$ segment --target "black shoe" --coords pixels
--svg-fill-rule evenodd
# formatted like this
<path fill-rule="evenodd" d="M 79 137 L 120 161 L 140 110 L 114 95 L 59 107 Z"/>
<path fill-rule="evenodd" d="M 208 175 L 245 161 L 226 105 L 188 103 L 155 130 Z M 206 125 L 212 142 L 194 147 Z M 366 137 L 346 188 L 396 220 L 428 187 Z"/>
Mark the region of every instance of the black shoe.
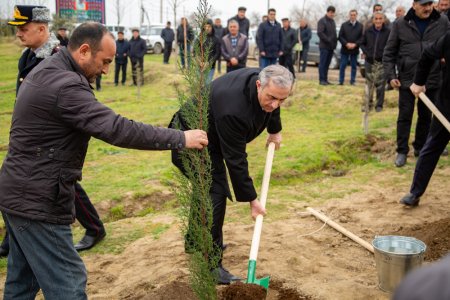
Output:
<path fill-rule="evenodd" d="M 324 81 L 319 82 L 320 85 L 326 85 L 324 86 L 329 85 L 329 83 Z"/>
<path fill-rule="evenodd" d="M 446 149 L 445 148 L 441 155 L 442 156 L 448 156 L 449 154 L 448 150 Z"/>
<path fill-rule="evenodd" d="M 399 203 L 404 204 L 404 205 L 413 207 L 418 206 L 420 199 L 420 197 L 417 197 L 413 194 L 409 193 L 402 198 Z"/>
<path fill-rule="evenodd" d="M 395 161 L 395 166 L 398 167 L 402 167 L 406 164 L 407 158 L 406 154 L 398 153 Z"/>
<path fill-rule="evenodd" d="M 238 281 L 242 280 L 242 278 L 232 275 L 230 272 L 221 266 L 219 266 L 219 267 L 211 271 L 216 276 L 217 284 L 225 285 L 229 285 L 230 284 L 234 281 Z"/>
<path fill-rule="evenodd" d="M 106 236 L 106 232 L 104 230 L 103 232 L 96 236 L 85 235 L 78 243 L 74 246 L 77 251 L 81 251 L 90 249 L 96 245 L 98 243 Z"/>
<path fill-rule="evenodd" d="M 9 249 L 6 249 L 1 246 L 0 247 L 0 257 L 3 257 L 1 258 L 7 257 L 9 253 Z"/>
<path fill-rule="evenodd" d="M 340 83 L 338 84 L 342 86 L 343 84 L 344 83 Z"/>
<path fill-rule="evenodd" d="M 351 86 L 355 86 L 357 84 L 355 82 L 351 82 L 350 84 Z"/>
<path fill-rule="evenodd" d="M 383 107 L 376 107 L 375 111 L 376 109 L 376 112 L 381 112 L 383 109 Z"/>

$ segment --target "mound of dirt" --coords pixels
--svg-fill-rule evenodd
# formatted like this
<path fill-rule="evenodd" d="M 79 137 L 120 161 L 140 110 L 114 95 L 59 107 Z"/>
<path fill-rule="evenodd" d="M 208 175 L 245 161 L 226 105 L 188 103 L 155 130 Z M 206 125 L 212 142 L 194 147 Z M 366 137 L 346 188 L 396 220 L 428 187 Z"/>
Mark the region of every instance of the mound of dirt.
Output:
<path fill-rule="evenodd" d="M 175 281 L 163 286 L 144 297 L 139 299 L 152 300 L 198 300 L 188 283 L 184 282 L 179 282 Z"/>
<path fill-rule="evenodd" d="M 450 252 L 450 218 L 446 218 L 433 222 L 429 222 L 425 221 L 422 225 L 415 225 L 410 228 L 400 228 L 399 232 L 395 233 L 405 236 L 411 236 L 416 238 L 422 241 L 427 245 L 427 249 L 425 253 L 425 260 L 429 261 L 433 261 L 437 260 L 441 258 Z"/>
<path fill-rule="evenodd" d="M 221 298 L 223 300 L 262 300 L 266 299 L 266 290 L 262 286 L 254 284 L 246 284 L 241 282 L 237 282 L 230 285 L 225 289 L 223 290 Z"/>

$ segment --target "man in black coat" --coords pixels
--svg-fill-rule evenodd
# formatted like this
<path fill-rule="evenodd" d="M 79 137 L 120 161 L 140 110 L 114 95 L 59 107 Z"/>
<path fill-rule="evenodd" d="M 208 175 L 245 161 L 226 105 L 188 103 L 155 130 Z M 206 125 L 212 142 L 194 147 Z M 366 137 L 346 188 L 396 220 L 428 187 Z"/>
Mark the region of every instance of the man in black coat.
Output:
<path fill-rule="evenodd" d="M 277 63 L 277 59 L 283 54 L 283 35 L 282 30 L 280 24 L 276 20 L 276 10 L 272 8 L 268 10 L 268 17 L 267 21 L 260 24 L 258 28 L 257 35 L 257 43 L 259 51 L 261 68 Z"/>
<path fill-rule="evenodd" d="M 290 27 L 290 22 L 288 18 L 283 18 L 282 21 L 283 29 L 282 27 L 283 45 L 283 54 L 279 58 L 279 64 L 289 69 L 295 79 L 295 73 L 293 65 L 293 49 L 295 45 L 298 41 L 295 29 Z"/>
<path fill-rule="evenodd" d="M 171 23 L 169 20 L 166 24 L 166 27 L 162 30 L 160 35 L 161 37 L 164 41 L 164 54 L 163 61 L 164 65 L 169 63 L 169 59 L 172 52 L 172 45 L 175 38 L 175 34 L 173 29 L 171 27 Z"/>
<path fill-rule="evenodd" d="M 281 140 L 281 133 L 280 105 L 290 94 L 293 82 L 292 74 L 284 67 L 277 65 L 272 65 L 262 70 L 253 68 L 240 69 L 229 73 L 216 79 L 211 84 L 208 121 L 209 125 L 208 138 L 209 142 L 208 149 L 210 154 L 212 167 L 212 183 L 210 193 L 212 201 L 213 213 L 212 238 L 217 249 L 223 249 L 223 235 L 222 230 L 225 214 L 227 198 L 232 199 L 227 180 L 227 170 L 231 180 L 236 200 L 250 203 L 251 213 L 255 219 L 257 215 L 265 212 L 257 199 L 257 194 L 248 170 L 246 145 L 262 133 L 266 127 L 269 134 L 267 142 L 274 142 L 278 150 Z M 227 284 L 239 278 L 232 275 L 222 267 L 222 259 L 220 259 L 218 270 L 218 284 Z M 182 128 L 187 128 L 179 112 L 173 118 L 172 127 L 178 124 Z M 177 149 L 172 154 L 172 162 L 183 171 Z"/>
<path fill-rule="evenodd" d="M 126 75 L 128 58 L 130 50 L 130 45 L 128 41 L 124 39 L 124 34 L 121 30 L 118 33 L 118 38 L 116 41 L 116 45 L 115 68 L 115 77 L 114 82 L 116 87 L 117 86 L 119 82 L 119 74 L 121 70 L 122 72 L 122 77 L 121 84 L 125 86 L 126 79 Z"/>
<path fill-rule="evenodd" d="M 144 57 L 147 51 L 146 41 L 140 37 L 139 30 L 137 29 L 132 29 L 133 36 L 129 42 L 130 46 L 129 56 L 132 66 L 132 71 L 133 85 L 143 85 L 144 81 L 144 69 L 143 71 L 144 63 Z"/>
<path fill-rule="evenodd" d="M 409 194 L 405 195 L 399 203 L 409 206 L 418 206 L 420 197 L 424 194 L 441 154 L 444 150 L 450 139 L 450 133 L 441 123 L 437 118 L 433 118 L 431 122 L 431 128 L 424 146 L 420 152 L 416 165 L 413 179 Z M 450 62 L 450 33 L 448 32 L 433 44 L 425 48 L 421 58 L 417 66 L 413 83 L 410 88 L 413 94 L 417 96 L 422 92 L 426 92 L 426 84 L 433 66 L 443 59 L 447 62 Z M 441 113 L 450 121 L 450 67 L 446 66 L 443 74 L 444 80 L 438 97 L 436 102 L 436 106 Z"/>
<path fill-rule="evenodd" d="M 393 23 L 388 41 L 384 51 L 383 62 L 386 78 L 391 87 L 399 90 L 399 112 L 397 122 L 397 156 L 394 164 L 399 168 L 406 164 L 409 149 L 408 145 L 416 98 L 409 88 L 413 82 L 413 78 L 417 64 L 425 47 L 433 43 L 447 32 L 449 28 L 449 22 L 448 18 L 439 14 L 433 7 L 433 1 L 427 0 L 418 0 L 413 2 L 413 6 L 404 17 Z M 431 113 L 422 101 L 417 101 L 418 115 L 413 145 L 414 149 L 414 156 L 418 156 L 426 140 L 431 120 Z M 438 61 L 434 61 L 426 83 L 427 89 L 426 94 L 432 101 L 436 100 L 437 91 L 441 83 L 440 65 Z M 398 71 L 397 77 L 396 66 Z"/>
<path fill-rule="evenodd" d="M 222 38 L 226 35 L 226 28 L 223 27 L 220 18 L 216 18 L 214 22 L 214 27 L 213 25 L 215 35 L 218 40 L 222 42 Z M 217 60 L 217 65 L 216 70 L 217 68 L 219 75 L 221 72 L 221 59 L 222 57 L 221 54 Z"/>
<path fill-rule="evenodd" d="M 215 70 L 215 63 L 221 55 L 221 41 L 216 38 L 215 34 L 212 20 L 209 18 L 204 26 L 204 29 L 206 33 L 206 37 L 203 43 L 203 49 L 208 49 L 207 58 L 208 63 L 209 61 L 210 70 L 208 74 L 206 74 L 207 78 L 206 83 L 210 83 L 213 78 Z M 200 48 L 200 40 L 196 39 L 196 47 L 195 48 L 197 52 Z M 197 55 L 200 53 L 194 53 Z"/>
<path fill-rule="evenodd" d="M 17 25 L 17 36 L 21 41 L 22 45 L 27 46 L 19 60 L 18 69 L 18 78 L 16 86 L 16 92 L 30 71 L 45 59 L 58 52 L 60 48 L 59 41 L 48 30 L 48 25 L 44 18 L 45 14 L 49 15 L 45 17 L 50 20 L 48 7 L 26 6 L 18 5 L 15 9 L 23 16 L 31 15 L 30 22 L 24 23 L 19 21 Z M 77 250 L 83 250 L 91 248 L 97 243 L 104 238 L 106 234 L 105 229 L 95 208 L 81 185 L 77 183 L 75 187 L 76 191 L 75 207 L 76 209 L 76 217 L 82 226 L 86 229 L 86 233 L 80 242 L 75 245 Z M 5 237 L 0 247 L 0 256 L 7 256 L 9 252 L 9 236 L 7 231 Z M 39 22 L 34 22 L 32 17 L 33 11 L 39 11 L 40 9 L 43 14 Z M 10 24 L 16 24 L 17 22 L 11 20 Z"/>
<path fill-rule="evenodd" d="M 57 37 L 60 42 L 60 45 L 66 47 L 67 47 L 69 40 L 67 36 L 67 29 L 64 27 L 60 27 L 58 30 L 56 37 Z"/>
<path fill-rule="evenodd" d="M 335 12 L 335 7 L 330 5 L 327 9 L 326 15 L 318 21 L 317 33 L 320 39 L 319 46 L 320 53 L 319 72 L 319 85 L 329 85 L 330 83 L 328 80 L 328 69 L 334 54 L 334 50 L 337 45 L 337 40 L 336 25 L 334 20 Z"/>
<path fill-rule="evenodd" d="M 154 127 L 122 117 L 96 100 L 90 85 L 100 73 L 106 74 L 116 53 L 114 37 L 100 23 L 83 23 L 73 31 L 68 48 L 62 47 L 59 52 L 44 60 L 27 75 L 19 90 L 12 118 L 8 151 L 0 171 L 0 207 L 10 235 L 10 249 L 4 293 L 4 299 L 33 298 L 41 288 L 45 299 L 86 299 L 86 269 L 72 242 L 71 224 L 75 218 L 76 181 L 81 180 L 84 161 L 91 136 L 117 146 L 145 150 L 181 149 L 185 147 L 202 149 L 207 143 L 206 133 L 200 130 L 182 132 L 177 130 Z M 15 19 L 20 20 L 21 15 L 17 14 Z"/>
<path fill-rule="evenodd" d="M 237 15 L 233 17 L 228 20 L 227 25 L 231 20 L 235 20 L 238 22 L 239 26 L 239 32 L 247 36 L 248 37 L 249 36 L 250 22 L 248 18 L 247 19 L 245 15 L 246 13 L 246 7 L 240 7 L 239 6 Z"/>
<path fill-rule="evenodd" d="M 363 26 L 357 19 L 357 11 L 353 8 L 349 13 L 349 20 L 342 24 L 339 33 L 339 40 L 342 46 L 341 49 L 341 56 L 340 67 L 339 84 L 343 86 L 345 79 L 345 70 L 349 61 L 351 66 L 351 73 L 350 84 L 354 85 L 355 83 L 357 67 L 357 58 L 359 54 L 359 47 L 362 41 L 363 35 Z"/>
<path fill-rule="evenodd" d="M 383 108 L 385 92 L 385 81 L 384 70 L 382 61 L 384 49 L 388 40 L 390 32 L 389 27 L 388 29 L 384 23 L 385 14 L 381 12 L 375 12 L 373 15 L 372 26 L 366 29 L 363 36 L 361 47 L 365 61 L 365 76 L 366 80 L 365 99 L 368 103 L 368 109 L 372 111 L 373 105 L 373 94 L 376 89 L 376 101 L 375 108 L 376 112 L 381 112 Z M 365 101 L 362 106 L 362 110 L 365 111 L 366 107 Z"/>
<path fill-rule="evenodd" d="M 186 68 L 185 61 L 185 56 L 187 56 L 187 62 L 188 66 L 189 66 L 191 59 L 191 44 L 194 40 L 194 33 L 193 28 L 189 25 L 188 21 L 185 17 L 181 17 L 181 22 L 177 29 L 177 43 L 179 48 L 179 52 L 181 63 L 182 68 Z M 184 32 L 186 28 L 186 38 Z"/>
<path fill-rule="evenodd" d="M 305 72 L 307 66 L 308 56 L 310 41 L 312 37 L 312 31 L 308 24 L 307 20 L 305 19 L 301 19 L 303 20 L 300 20 L 299 28 L 297 30 L 297 36 L 301 45 L 302 50 L 300 52 L 300 57 L 298 61 L 298 71 L 301 72 Z M 300 64 L 300 59 L 302 62 L 301 66 Z"/>

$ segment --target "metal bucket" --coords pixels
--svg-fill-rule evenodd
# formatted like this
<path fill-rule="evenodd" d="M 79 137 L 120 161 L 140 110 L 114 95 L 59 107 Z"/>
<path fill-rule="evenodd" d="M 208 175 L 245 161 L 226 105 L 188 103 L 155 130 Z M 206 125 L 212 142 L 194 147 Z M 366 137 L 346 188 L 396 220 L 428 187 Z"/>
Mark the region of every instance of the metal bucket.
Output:
<path fill-rule="evenodd" d="M 375 259 L 379 282 L 379 288 L 387 292 L 393 292 L 394 290 L 408 272 L 422 264 L 426 247 L 425 243 L 417 239 L 411 237 L 397 236 L 379 236 L 374 239 L 372 243 L 374 250 Z"/>

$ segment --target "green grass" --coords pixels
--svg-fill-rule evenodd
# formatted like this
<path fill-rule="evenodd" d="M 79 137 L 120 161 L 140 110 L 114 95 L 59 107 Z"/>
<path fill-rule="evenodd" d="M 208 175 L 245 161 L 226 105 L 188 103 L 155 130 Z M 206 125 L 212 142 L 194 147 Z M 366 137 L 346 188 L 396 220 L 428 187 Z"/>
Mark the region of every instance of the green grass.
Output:
<path fill-rule="evenodd" d="M 337 86 L 329 87 L 319 86 L 316 81 L 298 81 L 293 95 L 282 109 L 283 134 L 283 146 L 275 155 L 267 209 L 274 214 L 268 216 L 268 221 L 284 218 L 292 206 L 324 202 L 333 198 L 341 198 L 358 191 L 360 186 L 370 183 L 371 177 L 388 170 L 397 172 L 399 180 L 410 177 L 414 167 L 411 163 L 405 168 L 392 168 L 392 162 L 371 151 L 371 141 L 362 134 L 360 105 L 363 90 L 362 86 Z M 115 147 L 96 139 L 91 139 L 83 172 L 82 184 L 94 203 L 107 202 L 112 204 L 109 210 L 101 211 L 102 217 L 106 221 L 107 237 L 100 245 L 84 255 L 91 253 L 119 253 L 132 242 L 145 236 L 157 238 L 169 228 L 169 224 L 152 224 L 151 219 L 154 214 L 173 213 L 178 205 L 174 199 L 167 199 L 166 204 L 157 209 L 152 206 L 141 208 L 133 214 L 136 218 L 127 218 L 124 200 L 131 193 L 131 202 L 137 202 L 156 191 L 170 190 L 173 180 L 173 168 L 170 161 L 170 153 L 166 151 L 140 151 Z M 178 106 L 174 85 L 183 84 L 182 77 L 176 70 L 173 56 L 170 65 L 162 65 L 162 55 L 145 55 L 145 81 L 138 98 L 136 87 L 113 85 L 113 70 L 103 78 L 103 92 L 95 92 L 99 101 L 104 103 L 120 114 L 134 120 L 166 127 Z M 21 51 L 11 40 L 1 39 L 0 44 L 0 58 L 2 65 L 0 76 L 0 160 L 5 156 L 14 101 L 17 64 Z M 370 114 L 370 133 L 378 140 L 395 140 L 395 133 L 397 92 L 386 92 L 386 108 L 382 113 Z M 250 173 L 259 192 L 266 154 L 265 133 L 247 146 Z M 250 223 L 248 204 L 229 203 L 227 221 Z M 80 239 L 84 232 L 78 225 L 74 230 L 74 240 Z M 450 159 L 442 159 L 439 166 L 450 166 Z M 0 259 L 0 272 L 4 272 L 5 261 Z M 128 71 L 128 84 L 131 83 L 131 70 Z M 349 180 L 348 172 L 353 175 Z"/>

